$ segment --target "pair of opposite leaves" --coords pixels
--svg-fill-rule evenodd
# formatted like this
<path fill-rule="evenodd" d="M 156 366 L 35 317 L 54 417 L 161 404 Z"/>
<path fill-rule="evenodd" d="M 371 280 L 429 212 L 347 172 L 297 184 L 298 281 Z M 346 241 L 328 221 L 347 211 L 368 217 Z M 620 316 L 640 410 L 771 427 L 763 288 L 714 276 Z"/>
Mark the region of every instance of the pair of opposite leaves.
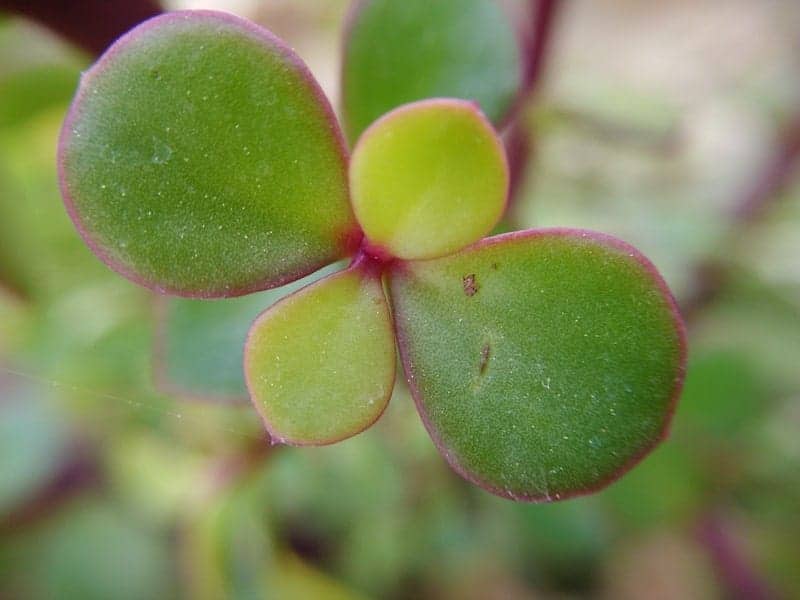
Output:
<path fill-rule="evenodd" d="M 300 59 L 272 34 L 244 20 L 222 13 L 196 11 L 166 14 L 146 22 L 116 42 L 83 77 L 58 145 L 60 180 L 67 209 L 82 237 L 97 255 L 121 274 L 163 293 L 205 298 L 237 296 L 291 282 L 343 257 L 354 257 L 350 266 L 290 295 L 264 312 L 252 326 L 245 348 L 244 370 L 251 398 L 274 440 L 294 444 L 328 444 L 355 434 L 372 424 L 384 410 L 395 384 L 395 339 L 409 385 L 425 425 L 444 457 L 464 477 L 501 496 L 532 500 L 559 499 L 599 488 L 633 465 L 664 436 L 681 386 L 685 360 L 684 334 L 673 299 L 654 267 L 631 246 L 599 233 L 565 229 L 516 232 L 479 241 L 501 218 L 509 185 L 506 159 L 495 131 L 475 104 L 449 98 L 410 103 L 376 120 L 358 140 L 350 160 L 328 101 Z"/>

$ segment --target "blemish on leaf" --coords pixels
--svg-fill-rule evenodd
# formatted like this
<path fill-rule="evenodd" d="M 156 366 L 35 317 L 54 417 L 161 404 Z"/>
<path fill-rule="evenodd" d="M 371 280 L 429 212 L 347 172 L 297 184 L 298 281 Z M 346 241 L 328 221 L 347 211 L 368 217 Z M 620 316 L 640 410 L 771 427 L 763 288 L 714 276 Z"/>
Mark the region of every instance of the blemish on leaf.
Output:
<path fill-rule="evenodd" d="M 475 274 L 468 274 L 463 277 L 462 281 L 464 292 L 468 297 L 474 296 L 477 292 L 479 288 L 478 283 L 477 285 Z"/>
<path fill-rule="evenodd" d="M 157 140 L 154 140 L 154 150 L 150 161 L 154 164 L 162 165 L 168 163 L 172 156 L 173 152 L 172 148 L 166 144 Z"/>
<path fill-rule="evenodd" d="M 488 367 L 488 363 L 491 349 L 490 345 L 487 343 L 485 343 L 481 350 L 480 362 L 479 367 L 479 374 L 484 375 Z"/>

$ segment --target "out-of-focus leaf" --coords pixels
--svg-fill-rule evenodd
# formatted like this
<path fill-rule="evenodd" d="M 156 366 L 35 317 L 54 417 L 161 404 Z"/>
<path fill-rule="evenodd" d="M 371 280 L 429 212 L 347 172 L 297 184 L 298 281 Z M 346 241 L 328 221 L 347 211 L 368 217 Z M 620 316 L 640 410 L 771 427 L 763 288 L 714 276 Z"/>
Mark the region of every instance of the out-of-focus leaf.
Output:
<path fill-rule="evenodd" d="M 360 139 L 353 153 L 350 171 L 353 208 L 369 242 L 380 253 L 405 259 L 433 258 L 454 252 L 486 235 L 502 216 L 508 188 L 508 169 L 502 144 L 488 121 L 472 103 L 448 98 L 416 102 L 397 109 L 373 124 Z"/>
<path fill-rule="evenodd" d="M 74 93 L 74 88 L 79 75 L 78 69 L 59 65 L 47 65 L 12 73 L 0 80 L 0 128 L 23 125 L 29 118 L 46 109 L 67 103 Z"/>
<path fill-rule="evenodd" d="M 19 507 L 53 477 L 66 456 L 69 444 L 69 435 L 62 416 L 54 408 L 47 396 L 40 387 L 10 383 L 5 387 L 0 381 L 0 515 Z"/>
<path fill-rule="evenodd" d="M 32 577 L 27 573 L 34 588 L 28 597 L 91 598 L 117 598 L 121 600 L 171 597 L 174 593 L 170 577 L 172 568 L 167 540 L 155 534 L 130 515 L 120 512 L 119 508 L 90 503 L 77 506 L 46 532 L 41 542 L 41 549 L 31 563 L 36 574 Z"/>
<path fill-rule="evenodd" d="M 675 304 L 653 265 L 633 248 L 609 236 L 578 230 L 539 230 L 494 237 L 447 258 L 395 265 L 391 275 L 391 291 L 400 349 L 408 380 L 426 426 L 443 455 L 462 476 L 501 496 L 529 500 L 555 500 L 595 490 L 609 483 L 641 459 L 664 436 L 681 387 L 685 360 L 685 340 Z"/>
<path fill-rule="evenodd" d="M 768 404 L 765 390 L 745 355 L 730 351 L 717 351 L 696 356 L 690 361 L 682 401 L 681 417 L 692 427 L 704 436 L 710 434 L 722 439 L 733 436 L 754 423 L 760 412 L 767 408 Z"/>
<path fill-rule="evenodd" d="M 536 556 L 540 562 L 563 575 L 562 571 L 581 564 L 584 574 L 587 567 L 597 560 L 607 547 L 608 537 L 608 529 L 604 521 L 604 516 L 595 497 L 563 503 L 555 503 L 532 510 L 524 505 L 515 505 L 515 523 L 519 529 L 520 538 L 523 542 L 522 554 L 527 557 Z"/>
<path fill-rule="evenodd" d="M 355 225 L 348 201 L 344 144 L 330 106 L 305 65 L 289 48 L 267 31 L 232 15 L 207 11 L 185 11 L 153 18 L 117 41 L 84 76 L 61 134 L 59 157 L 62 192 L 67 208 L 85 241 L 106 264 L 131 279 L 155 289 L 185 296 L 213 297 L 241 295 L 293 281 L 349 253 Z"/>
<path fill-rule="evenodd" d="M 230 494 L 219 499 L 205 510 L 201 518 L 199 537 L 192 538 L 190 551 L 195 555 L 191 563 L 198 571 L 193 574 L 200 585 L 196 594 L 202 598 L 237 597 L 270 598 L 268 590 L 269 577 L 274 571 L 275 546 L 263 510 L 264 496 L 258 486 L 247 481 L 241 489 L 234 488 Z"/>
<path fill-rule="evenodd" d="M 242 354 L 248 330 L 258 315 L 281 298 L 339 269 L 343 265 L 339 263 L 325 268 L 305 278 L 282 287 L 237 298 L 210 300 L 160 297 L 156 299 L 158 306 L 158 331 L 154 356 L 157 385 L 166 391 L 187 396 L 240 404 L 248 403 L 248 398 L 242 366 Z"/>
<path fill-rule="evenodd" d="M 313 598 L 319 600 L 361 600 L 365 597 L 349 589 L 322 573 L 310 567 L 293 555 L 287 554 L 279 558 L 275 575 L 269 582 L 270 594 L 274 599 L 291 598 Z"/>
<path fill-rule="evenodd" d="M 694 456 L 677 441 L 669 441 L 657 449 L 629 474 L 603 492 L 599 498 L 626 528 L 662 528 L 684 523 L 701 507 L 708 486 L 704 484 L 704 476 Z"/>
<path fill-rule="evenodd" d="M 352 6 L 345 40 L 343 78 L 343 113 L 349 138 L 353 143 L 369 124 L 385 113 L 405 103 L 432 97 L 455 97 L 477 101 L 493 123 L 499 124 L 509 110 L 521 86 L 522 72 L 519 46 L 516 33 L 500 2 L 493 0 L 450 0 L 443 2 L 424 0 L 357 0 Z"/>
<path fill-rule="evenodd" d="M 280 301 L 261 315 L 251 329 L 246 343 L 244 369 L 250 395 L 273 440 L 298 445 L 332 443 L 357 434 L 376 421 L 385 408 L 392 391 L 395 375 L 395 347 L 389 309 L 378 274 L 371 271 L 370 264 L 358 263 L 344 271 L 327 277 Z"/>
<path fill-rule="evenodd" d="M 273 536 L 270 511 L 266 508 L 274 498 L 274 489 L 267 484 L 267 469 L 214 497 L 188 520 L 182 537 L 183 555 L 186 560 L 190 597 L 202 599 L 230 598 L 262 598 L 268 600 L 282 600 L 288 598 L 314 598 L 336 600 L 356 599 L 360 597 L 279 547 Z"/>
<path fill-rule="evenodd" d="M 65 109 L 64 105 L 57 105 L 30 116 L 23 126 L 6 128 L 0 135 L 0 276 L 6 276 L 17 290 L 30 299 L 63 298 L 64 293 L 90 281 L 110 278 L 107 269 L 95 259 L 78 237 L 59 200 L 59 192 L 53 172 L 53 158 L 54 144 Z"/>

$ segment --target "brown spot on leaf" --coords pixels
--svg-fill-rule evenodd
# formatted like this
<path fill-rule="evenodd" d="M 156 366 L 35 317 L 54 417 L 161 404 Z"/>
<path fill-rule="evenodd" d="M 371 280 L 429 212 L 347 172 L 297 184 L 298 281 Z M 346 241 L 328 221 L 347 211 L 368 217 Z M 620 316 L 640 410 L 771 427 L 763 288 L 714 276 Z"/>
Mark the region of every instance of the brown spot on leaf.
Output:
<path fill-rule="evenodd" d="M 464 292 L 468 297 L 474 296 L 477 292 L 479 288 L 478 283 L 477 285 L 475 274 L 468 274 L 463 277 L 462 281 Z"/>
<path fill-rule="evenodd" d="M 479 370 L 480 374 L 484 375 L 488 367 L 488 363 L 490 355 L 490 346 L 487 342 L 481 350 Z"/>
<path fill-rule="evenodd" d="M 494 270 L 497 270 L 499 266 L 500 265 L 496 262 L 494 262 L 491 264 L 491 268 Z"/>

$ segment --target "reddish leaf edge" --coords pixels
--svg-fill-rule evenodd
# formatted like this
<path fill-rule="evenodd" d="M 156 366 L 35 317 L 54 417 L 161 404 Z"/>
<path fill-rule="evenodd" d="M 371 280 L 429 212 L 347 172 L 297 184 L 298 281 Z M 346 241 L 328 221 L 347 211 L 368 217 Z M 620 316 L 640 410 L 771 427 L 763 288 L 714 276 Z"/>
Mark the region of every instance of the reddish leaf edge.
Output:
<path fill-rule="evenodd" d="M 361 145 L 376 133 L 385 124 L 408 113 L 429 108 L 445 108 L 466 113 L 476 120 L 491 138 L 502 164 L 505 186 L 503 202 L 493 222 L 479 235 L 478 240 L 483 239 L 485 235 L 492 231 L 503 218 L 509 203 L 510 167 L 503 142 L 497 131 L 475 101 L 444 97 L 437 97 L 415 101 L 401 105 L 384 114 L 367 127 L 355 143 L 352 153 L 354 156 Z M 363 233 L 362 246 L 377 260 L 383 262 L 412 260 L 393 256 L 390 250 L 379 244 L 372 242 L 367 235 Z M 454 254 L 468 248 L 469 244 L 457 250 L 416 260 L 430 260 Z M 351 201 L 351 206 L 357 223 L 363 232 L 358 214 Z M 348 186 L 350 176 L 348 168 Z"/>
<path fill-rule="evenodd" d="M 337 437 L 321 440 L 309 440 L 290 438 L 282 435 L 275 429 L 255 397 L 246 366 L 248 362 L 252 333 L 261 320 L 267 318 L 273 310 L 279 310 L 283 304 L 319 285 L 323 284 L 334 278 L 339 277 L 351 272 L 359 272 L 363 278 L 371 278 L 376 280 L 381 287 L 383 299 L 387 306 L 388 319 L 387 326 L 394 332 L 391 310 L 385 290 L 381 284 L 381 276 L 387 263 L 383 263 L 370 256 L 361 250 L 348 267 L 309 284 L 302 288 L 282 298 L 262 312 L 254 321 L 249 330 L 244 346 L 243 359 L 245 381 L 251 403 L 260 417 L 269 436 L 271 445 L 285 445 L 299 447 L 317 447 L 331 445 L 348 439 L 372 427 L 384 414 L 391 398 L 396 382 L 397 376 L 396 359 L 395 359 L 386 395 L 382 400 L 382 408 L 373 418 L 349 432 Z"/>
<path fill-rule="evenodd" d="M 519 11 L 514 9 L 506 0 L 499 1 L 500 7 L 509 22 L 509 28 L 514 31 L 518 53 L 518 71 L 519 88 L 506 109 L 504 114 L 493 127 L 498 131 L 503 131 L 512 123 L 524 102 L 526 97 L 525 82 L 526 73 L 528 69 L 526 56 L 527 40 L 524 19 L 519 18 Z M 352 0 L 345 14 L 341 31 L 339 65 L 339 94 L 338 103 L 340 107 L 341 120 L 345 131 L 349 134 L 351 125 L 348 121 L 348 116 L 345 107 L 345 93 L 347 82 L 345 65 L 349 50 L 352 31 L 364 9 L 371 0 Z M 478 105 L 474 100 L 462 99 Z M 357 141 L 359 136 L 353 140 L 353 146 Z"/>
<path fill-rule="evenodd" d="M 546 503 L 579 497 L 596 493 L 617 481 L 637 465 L 659 445 L 669 437 L 673 419 L 685 380 L 688 349 L 686 329 L 675 298 L 654 264 L 635 247 L 616 237 L 592 230 L 572 228 L 541 228 L 511 232 L 484 239 L 464 249 L 460 253 L 476 252 L 490 246 L 542 237 L 570 237 L 593 241 L 627 255 L 635 260 L 650 277 L 666 301 L 678 339 L 678 366 L 660 432 L 652 442 L 635 453 L 620 467 L 614 472 L 588 487 L 546 494 L 515 493 L 488 483 L 465 468 L 442 441 L 438 432 L 429 419 L 423 404 L 423 397 L 416 383 L 408 353 L 408 336 L 396 316 L 398 303 L 390 281 L 389 287 L 396 341 L 407 384 L 422 422 L 438 451 L 453 470 L 465 480 L 496 496 L 516 501 L 534 503 Z M 407 269 L 410 263 L 423 261 L 394 262 L 389 268 L 389 272 Z"/>
<path fill-rule="evenodd" d="M 341 258 L 354 255 L 362 237 L 349 204 L 353 228 L 341 233 L 341 251 L 339 255 L 311 264 L 303 269 L 288 273 L 282 277 L 257 281 L 239 288 L 205 289 L 185 288 L 162 285 L 145 277 L 112 257 L 101 242 L 94 237 L 92 231 L 82 220 L 67 182 L 64 154 L 73 134 L 74 124 L 79 115 L 81 107 L 95 77 L 102 73 L 125 48 L 144 34 L 164 23 L 185 20 L 200 20 L 215 21 L 235 26 L 271 51 L 278 50 L 283 56 L 302 77 L 311 93 L 321 106 L 329 125 L 329 130 L 336 142 L 343 176 L 346 183 L 349 160 L 348 146 L 331 104 L 306 64 L 283 40 L 267 29 L 231 13 L 212 10 L 184 10 L 160 14 L 141 23 L 116 40 L 81 77 L 75 94 L 62 125 L 57 146 L 57 171 L 59 187 L 66 210 L 81 238 L 93 253 L 109 268 L 133 282 L 160 294 L 191 298 L 205 299 L 237 297 L 282 286 L 304 277 Z"/>

